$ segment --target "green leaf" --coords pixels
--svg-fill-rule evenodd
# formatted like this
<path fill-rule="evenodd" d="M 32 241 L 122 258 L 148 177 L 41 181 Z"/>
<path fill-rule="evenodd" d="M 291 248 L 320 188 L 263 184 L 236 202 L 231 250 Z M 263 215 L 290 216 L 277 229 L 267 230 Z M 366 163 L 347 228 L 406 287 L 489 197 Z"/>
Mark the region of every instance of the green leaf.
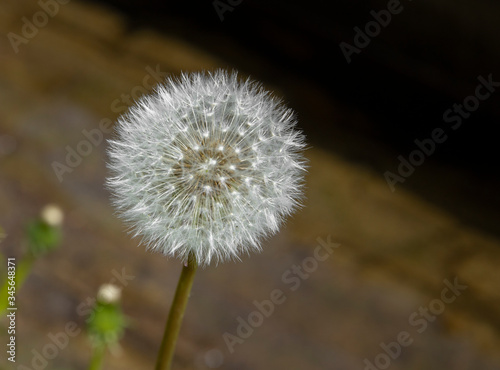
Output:
<path fill-rule="evenodd" d="M 94 309 L 94 318 L 88 325 L 88 329 L 90 337 L 95 346 L 99 346 L 105 344 L 109 345 L 110 344 L 117 343 L 123 335 L 127 325 L 127 321 L 121 310 L 120 306 L 117 304 L 110 304 L 98 302 Z"/>
<path fill-rule="evenodd" d="M 27 234 L 30 250 L 31 253 L 35 256 L 46 253 L 56 248 L 60 242 L 61 238 L 61 232 L 59 228 L 52 226 L 41 220 L 37 220 L 28 224 L 27 230 Z"/>

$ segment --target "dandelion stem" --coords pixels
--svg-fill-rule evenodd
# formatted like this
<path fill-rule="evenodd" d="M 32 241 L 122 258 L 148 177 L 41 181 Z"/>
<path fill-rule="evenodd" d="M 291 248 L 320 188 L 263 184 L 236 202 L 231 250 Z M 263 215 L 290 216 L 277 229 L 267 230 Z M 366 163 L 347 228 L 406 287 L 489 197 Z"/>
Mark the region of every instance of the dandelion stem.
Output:
<path fill-rule="evenodd" d="M 197 263 L 194 254 L 190 253 L 187 264 L 183 267 L 169 314 L 163 338 L 159 352 L 156 365 L 156 370 L 168 370 L 171 368 L 171 364 L 178 336 L 181 326 L 185 310 L 190 293 L 197 267 Z"/>
<path fill-rule="evenodd" d="M 104 358 L 106 347 L 103 345 L 99 345 L 93 349 L 93 353 L 91 361 L 89 366 L 89 370 L 100 370 L 102 367 L 102 363 Z"/>

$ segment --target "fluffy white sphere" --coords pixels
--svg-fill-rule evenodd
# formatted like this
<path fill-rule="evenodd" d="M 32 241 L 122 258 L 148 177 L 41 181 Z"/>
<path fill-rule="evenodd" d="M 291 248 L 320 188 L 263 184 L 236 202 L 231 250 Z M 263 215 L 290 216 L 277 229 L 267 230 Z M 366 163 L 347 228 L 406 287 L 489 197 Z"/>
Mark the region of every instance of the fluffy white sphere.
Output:
<path fill-rule="evenodd" d="M 285 217 L 298 206 L 302 193 L 305 160 L 301 153 L 304 146 L 304 136 L 294 129 L 295 123 L 293 112 L 251 80 L 239 81 L 236 73 L 217 72 L 183 74 L 179 80 L 170 79 L 158 86 L 153 94 L 143 97 L 118 119 L 115 139 L 110 141 L 108 166 L 112 174 L 107 181 L 119 214 L 128 224 L 135 236 L 142 236 L 142 240 L 151 249 L 186 261 L 191 250 L 201 265 L 238 257 L 240 253 L 259 249 L 262 238 L 277 232 Z"/>

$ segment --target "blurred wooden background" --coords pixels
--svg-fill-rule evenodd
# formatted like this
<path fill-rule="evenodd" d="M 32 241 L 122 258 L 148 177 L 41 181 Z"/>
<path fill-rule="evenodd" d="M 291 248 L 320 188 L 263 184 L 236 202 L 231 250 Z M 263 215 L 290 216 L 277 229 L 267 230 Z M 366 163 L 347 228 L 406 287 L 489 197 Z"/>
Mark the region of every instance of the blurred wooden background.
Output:
<path fill-rule="evenodd" d="M 178 345 L 174 369 L 361 369 L 383 351 L 379 344 L 394 342 L 401 331 L 408 331 L 415 341 L 390 363 L 390 369 L 499 369 L 500 321 L 500 276 L 498 168 L 493 124 L 499 119 L 498 94 L 481 104 L 480 109 L 393 193 L 383 179 L 385 170 L 396 171 L 398 155 L 408 156 L 415 138 L 426 138 L 433 128 L 442 126 L 442 112 L 474 92 L 478 76 L 491 74 L 499 80 L 498 4 L 487 1 L 401 3 L 407 8 L 348 65 L 337 46 L 340 41 L 352 42 L 353 27 L 366 25 L 372 9 L 384 9 L 386 1 L 353 2 L 317 3 L 243 1 L 221 22 L 210 1 L 201 5 L 153 2 L 139 5 L 133 1 L 104 3 L 75 1 L 62 5 L 16 53 L 7 35 L 12 32 L 22 36 L 23 16 L 30 20 L 42 9 L 37 2 L 8 0 L 0 8 L 0 102 L 0 224 L 8 234 L 0 247 L 3 254 L 20 257 L 24 250 L 23 227 L 46 203 L 58 203 L 65 211 L 64 240 L 61 248 L 40 260 L 18 296 L 18 363 L 30 368 L 34 350 L 41 352 L 52 334 L 63 331 L 67 322 L 76 322 L 82 331 L 87 317 L 80 308 L 96 295 L 98 287 L 124 272 L 132 277 L 123 288 L 123 308 L 132 323 L 122 342 L 123 352 L 107 355 L 105 369 L 152 369 L 180 268 L 179 263 L 148 252 L 128 237 L 112 210 L 104 187 L 106 143 L 102 141 L 59 181 L 52 167 L 53 162 L 65 163 L 68 147 L 76 150 L 87 133 L 121 114 L 129 99 L 149 90 L 147 76 L 205 69 L 232 68 L 261 81 L 294 108 L 311 147 L 306 154 L 310 161 L 306 207 L 291 218 L 280 234 L 264 243 L 263 253 L 242 258 L 243 262 L 226 264 L 199 271 Z M 287 300 L 231 354 L 224 342 L 223 333 L 236 333 L 238 316 L 245 318 L 256 308 L 252 302 L 266 300 L 274 289 L 284 290 Z M 419 334 L 409 322 L 410 315 L 440 296 L 445 280 L 456 279 L 469 287 Z M 284 273 L 313 254 L 318 238 L 329 238 L 341 246 L 292 292 L 282 279 Z M 50 361 L 46 369 L 86 370 L 91 350 L 85 334 L 81 333 Z M 0 367 L 15 369 L 2 357 Z M 7 340 L 2 326 L 1 343 Z"/>

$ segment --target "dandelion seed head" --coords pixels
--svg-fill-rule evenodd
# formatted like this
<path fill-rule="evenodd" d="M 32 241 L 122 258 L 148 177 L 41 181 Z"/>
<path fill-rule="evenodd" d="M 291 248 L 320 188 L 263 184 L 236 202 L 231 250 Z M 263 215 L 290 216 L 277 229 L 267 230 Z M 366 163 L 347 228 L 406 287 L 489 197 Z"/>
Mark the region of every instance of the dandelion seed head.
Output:
<path fill-rule="evenodd" d="M 151 249 L 186 261 L 192 251 L 200 265 L 232 259 L 239 259 L 239 254 L 260 249 L 260 240 L 277 232 L 286 217 L 300 205 L 305 167 L 303 135 L 295 129 L 295 115 L 259 85 L 249 80 L 239 81 L 236 73 L 217 71 L 212 73 L 199 73 L 183 74 L 179 80 L 169 79 L 151 94 L 142 98 L 118 119 L 115 138 L 110 141 L 108 166 L 112 175 L 107 180 L 118 213 L 125 221 L 134 235 L 142 237 L 142 241 Z"/>

